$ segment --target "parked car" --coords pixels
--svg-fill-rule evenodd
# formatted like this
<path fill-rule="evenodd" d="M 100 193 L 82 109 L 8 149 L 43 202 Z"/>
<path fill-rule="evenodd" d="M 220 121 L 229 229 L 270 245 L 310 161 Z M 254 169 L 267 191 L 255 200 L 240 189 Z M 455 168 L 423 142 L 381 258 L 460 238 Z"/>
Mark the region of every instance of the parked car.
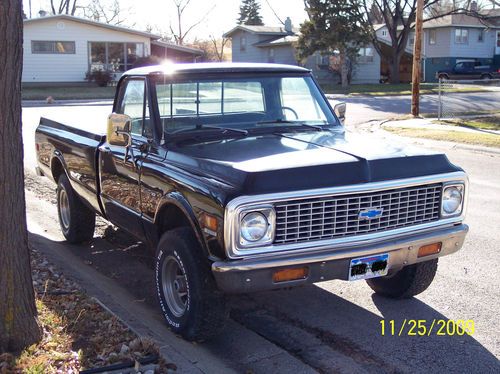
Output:
<path fill-rule="evenodd" d="M 47 176 L 57 184 L 57 203 L 62 233 L 71 244 L 93 240 L 96 213 L 148 244 L 154 254 L 155 288 L 161 309 L 170 328 L 190 340 L 204 340 L 219 332 L 227 316 L 226 295 L 304 285 L 334 279 L 349 281 L 365 279 L 376 293 L 394 298 L 412 297 L 428 288 L 436 273 L 438 258 L 453 253 L 461 248 L 468 229 L 463 223 L 468 190 L 468 180 L 464 171 L 451 163 L 444 154 L 432 153 L 347 133 L 309 71 L 301 67 L 272 64 L 183 64 L 139 68 L 126 72 L 118 82 L 116 99 L 105 130 L 94 132 L 42 118 L 35 134 L 39 174 Z M 343 116 L 345 104 L 336 108 Z"/>
<path fill-rule="evenodd" d="M 487 79 L 499 78 L 499 73 L 500 69 L 497 70 L 489 65 L 483 65 L 478 61 L 463 61 L 458 63 L 451 69 L 438 71 L 436 74 L 436 78 L 444 80 L 458 80 Z"/>

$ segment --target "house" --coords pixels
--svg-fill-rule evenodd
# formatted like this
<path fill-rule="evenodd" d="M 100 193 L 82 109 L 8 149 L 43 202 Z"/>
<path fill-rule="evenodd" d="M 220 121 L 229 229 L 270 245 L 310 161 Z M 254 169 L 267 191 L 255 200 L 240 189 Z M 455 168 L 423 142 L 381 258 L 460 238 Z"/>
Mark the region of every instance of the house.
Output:
<path fill-rule="evenodd" d="M 479 61 L 484 65 L 491 65 L 496 68 L 500 67 L 500 10 L 492 9 L 484 12 L 487 18 L 483 20 L 464 14 L 458 14 L 450 15 L 424 23 L 424 36 L 422 49 L 423 53 L 423 74 L 425 81 L 436 81 L 435 73 L 440 70 L 452 68 L 457 63 L 461 61 Z"/>
<path fill-rule="evenodd" d="M 280 27 L 239 25 L 224 34 L 225 38 L 232 38 L 232 62 L 263 62 L 298 65 L 294 46 L 298 39 L 299 28 L 293 28 L 290 18 L 286 18 L 285 25 Z M 369 45 L 365 48 L 361 48 L 359 57 L 353 69 L 352 83 L 380 83 L 380 71 L 381 59 L 373 46 Z M 320 83 L 338 83 L 340 78 L 337 74 L 332 72 L 329 67 L 329 56 L 323 56 L 319 52 L 308 58 L 304 65 L 311 70 L 313 74 Z"/>
<path fill-rule="evenodd" d="M 53 16 L 44 16 L 24 20 L 24 46 L 22 84 L 81 82 L 85 80 L 85 76 L 88 71 L 96 69 L 113 71 L 116 80 L 125 71 L 131 68 L 135 61 L 139 58 L 153 55 L 173 61 L 190 62 L 195 62 L 197 58 L 203 54 L 202 50 L 175 45 L 171 43 L 160 41 L 160 36 L 119 26 L 110 25 L 68 15 L 57 15 Z"/>
<path fill-rule="evenodd" d="M 451 68 L 457 63 L 463 61 L 478 61 L 485 65 L 491 65 L 496 68 L 500 68 L 500 10 L 494 9 L 479 11 L 485 19 L 481 19 L 465 14 L 453 14 L 424 22 L 423 27 L 422 54 L 422 81 L 433 82 L 437 81 L 436 72 Z M 402 81 L 410 81 L 412 68 L 412 50 L 414 42 L 414 30 L 409 35 L 408 44 L 400 65 L 400 77 Z M 390 38 L 386 25 L 376 25 L 375 29 L 378 40 L 390 47 Z M 382 72 L 389 70 L 382 62 Z"/>

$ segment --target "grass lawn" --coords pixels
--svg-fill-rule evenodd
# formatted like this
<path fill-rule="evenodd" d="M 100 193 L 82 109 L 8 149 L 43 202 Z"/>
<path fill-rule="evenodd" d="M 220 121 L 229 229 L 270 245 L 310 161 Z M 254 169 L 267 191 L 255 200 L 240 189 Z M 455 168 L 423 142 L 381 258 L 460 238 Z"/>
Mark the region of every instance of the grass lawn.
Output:
<path fill-rule="evenodd" d="M 328 94 L 348 94 L 354 96 L 360 95 L 379 96 L 411 95 L 411 83 L 402 83 L 400 84 L 360 84 L 350 85 L 346 92 L 340 85 L 323 85 L 322 88 Z M 438 94 L 438 83 L 426 83 L 420 85 L 420 90 L 421 94 Z M 483 91 L 486 89 L 476 86 L 469 87 L 465 86 L 458 87 L 451 88 L 444 90 L 447 92 L 474 92 Z"/>
<path fill-rule="evenodd" d="M 45 100 L 48 96 L 52 96 L 55 101 L 60 100 L 96 99 L 113 99 L 114 97 L 116 87 L 79 86 L 70 86 L 66 87 L 23 87 L 22 92 L 22 100 Z"/>
<path fill-rule="evenodd" d="M 489 130 L 500 130 L 500 116 L 490 116 L 486 117 L 482 117 L 473 119 L 464 119 L 444 120 L 439 122 L 447 125 L 451 125 L 471 128 Z"/>
<path fill-rule="evenodd" d="M 500 147 L 500 135 L 475 132 L 468 132 L 452 131 L 415 128 L 402 128 L 387 126 L 384 129 L 398 135 L 410 137 L 423 138 L 437 140 L 446 141 L 476 145 L 481 145 L 491 147 Z"/>

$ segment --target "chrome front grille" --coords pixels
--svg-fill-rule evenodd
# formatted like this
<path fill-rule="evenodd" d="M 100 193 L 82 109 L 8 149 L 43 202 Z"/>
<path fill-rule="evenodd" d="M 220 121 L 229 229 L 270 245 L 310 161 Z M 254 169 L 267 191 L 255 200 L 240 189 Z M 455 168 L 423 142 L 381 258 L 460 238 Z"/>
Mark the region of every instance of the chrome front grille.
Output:
<path fill-rule="evenodd" d="M 291 200 L 275 203 L 276 217 L 276 232 L 274 244 L 283 244 L 317 240 L 322 240 L 359 235 L 410 226 L 438 220 L 440 216 L 442 183 L 433 184 L 393 189 L 373 192 L 326 196 L 313 198 Z M 383 209 L 381 217 L 369 219 L 359 219 L 360 212 L 372 209 Z"/>

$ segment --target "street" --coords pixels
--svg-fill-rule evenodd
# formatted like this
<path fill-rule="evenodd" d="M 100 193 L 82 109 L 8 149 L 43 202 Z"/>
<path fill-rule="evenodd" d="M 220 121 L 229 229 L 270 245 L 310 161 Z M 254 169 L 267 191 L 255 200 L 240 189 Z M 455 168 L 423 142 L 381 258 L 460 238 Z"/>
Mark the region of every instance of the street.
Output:
<path fill-rule="evenodd" d="M 330 101 L 335 102 L 342 101 L 347 103 L 347 125 L 354 125 L 374 120 L 381 120 L 393 118 L 399 115 L 404 115 L 409 113 L 411 105 L 411 98 L 408 94 L 403 96 L 381 96 L 373 97 L 367 96 L 337 97 Z M 448 93 L 443 96 L 444 110 L 448 113 L 489 111 L 494 110 L 499 110 L 500 106 L 500 92 L 496 91 L 489 92 L 465 93 Z M 438 95 L 422 95 L 420 102 L 420 113 L 423 114 L 431 113 L 437 116 L 438 106 Z"/>
<path fill-rule="evenodd" d="M 498 251 L 500 212 L 500 155 L 457 149 L 442 143 L 433 142 L 423 146 L 444 152 L 470 175 L 470 188 L 467 223 L 471 227 L 464 248 L 453 256 L 441 258 L 435 281 L 426 292 L 412 299 L 395 301 L 374 295 L 371 289 L 362 281 L 353 282 L 329 281 L 307 287 L 231 297 L 232 312 L 229 327 L 214 341 L 190 347 L 190 355 L 209 355 L 220 358 L 227 369 L 242 372 L 251 369 L 254 373 L 289 372 L 351 373 L 414 372 L 494 373 L 500 371 L 500 330 L 498 316 L 500 289 L 498 285 L 500 262 Z M 150 315 L 161 317 L 153 295 L 153 272 L 145 248 L 123 232 L 110 230 L 105 222 L 101 222 L 95 242 L 87 246 L 72 246 L 63 242 L 58 232 L 57 215 L 54 205 L 53 188 L 45 178 L 37 179 L 31 171 L 35 164 L 33 134 L 40 114 L 62 121 L 76 119 L 82 124 L 91 112 L 93 118 L 102 118 L 94 126 L 105 126 L 105 119 L 110 110 L 110 106 L 66 106 L 64 107 L 23 108 L 23 131 L 25 150 L 25 165 L 28 174 L 27 189 L 28 226 L 39 242 L 55 243 L 51 253 L 55 256 L 65 249 L 82 272 L 88 267 L 102 275 L 102 283 L 119 287 L 134 300 L 140 300 Z M 348 130 L 357 131 L 354 125 L 408 112 L 410 97 L 354 97 L 343 100 L 347 102 Z M 382 335 L 381 322 L 393 320 L 398 328 L 409 319 L 424 320 L 428 327 L 435 320 L 474 320 L 475 330 L 472 335 L 454 333 L 438 336 L 435 332 L 427 336 L 408 336 L 408 332 Z M 484 110 L 498 105 L 500 93 L 489 93 L 451 95 L 457 108 L 468 103 Z M 422 112 L 433 110 L 437 96 L 428 95 L 422 99 Z M 384 132 L 376 132 L 371 135 L 375 141 L 393 141 L 394 137 Z"/>

